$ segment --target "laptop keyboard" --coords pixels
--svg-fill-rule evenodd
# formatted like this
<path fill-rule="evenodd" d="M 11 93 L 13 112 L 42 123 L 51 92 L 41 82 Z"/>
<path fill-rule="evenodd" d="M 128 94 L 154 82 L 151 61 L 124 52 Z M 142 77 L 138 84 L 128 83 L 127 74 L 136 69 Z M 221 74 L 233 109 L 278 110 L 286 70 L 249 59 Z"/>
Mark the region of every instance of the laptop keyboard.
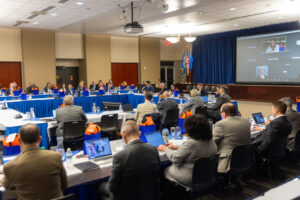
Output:
<path fill-rule="evenodd" d="M 110 156 L 101 157 L 93 159 L 93 161 L 97 162 L 100 161 L 112 160 L 113 156 L 114 155 L 108 155 Z"/>

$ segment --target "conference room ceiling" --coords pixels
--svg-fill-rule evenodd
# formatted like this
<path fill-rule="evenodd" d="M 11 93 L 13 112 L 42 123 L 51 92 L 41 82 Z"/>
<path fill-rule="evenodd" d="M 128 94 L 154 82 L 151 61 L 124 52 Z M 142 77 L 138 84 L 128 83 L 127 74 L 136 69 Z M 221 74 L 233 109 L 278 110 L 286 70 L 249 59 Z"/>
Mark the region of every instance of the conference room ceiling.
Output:
<path fill-rule="evenodd" d="M 291 21 L 300 20 L 300 0 L 164 0 L 169 5 L 169 9 L 165 12 L 162 8 L 158 8 L 159 0 L 153 0 L 134 10 L 135 20 L 140 22 L 144 27 L 144 32 L 138 35 L 153 37 L 162 37 L 179 34 L 183 36 L 191 34 L 199 35 L 241 29 Z M 130 14 L 129 9 L 125 9 L 125 19 L 119 19 L 123 10 L 117 6 L 124 7 L 130 3 L 130 0 L 0 0 L 0 26 L 24 28 L 49 29 L 62 32 L 79 33 L 98 33 L 122 35 L 126 35 L 123 31 L 123 25 L 130 21 Z M 146 0 L 137 0 L 134 2 L 143 2 Z"/>

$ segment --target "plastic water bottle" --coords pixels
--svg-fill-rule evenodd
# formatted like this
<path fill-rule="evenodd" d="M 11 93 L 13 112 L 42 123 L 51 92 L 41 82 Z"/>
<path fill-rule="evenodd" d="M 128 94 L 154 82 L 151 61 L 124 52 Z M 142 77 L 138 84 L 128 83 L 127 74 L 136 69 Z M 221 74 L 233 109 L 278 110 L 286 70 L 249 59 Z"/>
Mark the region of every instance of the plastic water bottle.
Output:
<path fill-rule="evenodd" d="M 35 119 L 35 114 L 33 106 L 32 108 L 31 106 L 30 111 L 32 119 Z"/>
<path fill-rule="evenodd" d="M 92 112 L 94 113 L 98 112 L 97 111 L 96 103 L 93 103 Z"/>
<path fill-rule="evenodd" d="M 63 144 L 63 137 L 59 136 L 61 137 L 57 137 L 57 143 L 56 152 L 59 152 L 60 153 L 62 157 L 62 161 L 64 162 L 66 158 L 66 157 Z"/>
<path fill-rule="evenodd" d="M 182 106 L 183 101 L 181 97 L 180 99 L 180 103 Z"/>
<path fill-rule="evenodd" d="M 169 139 L 169 130 L 166 128 L 164 128 L 162 132 L 163 140 L 164 138 L 165 143 L 168 143 Z"/>
<path fill-rule="evenodd" d="M 119 107 L 119 111 L 122 112 L 123 112 L 122 104 L 120 104 Z"/>
<path fill-rule="evenodd" d="M 71 167 L 72 165 L 72 152 L 70 148 L 68 148 L 66 154 L 66 163 L 67 167 Z"/>
<path fill-rule="evenodd" d="M 7 108 L 8 108 L 7 100 L 5 98 L 4 103 L 4 107 Z"/>

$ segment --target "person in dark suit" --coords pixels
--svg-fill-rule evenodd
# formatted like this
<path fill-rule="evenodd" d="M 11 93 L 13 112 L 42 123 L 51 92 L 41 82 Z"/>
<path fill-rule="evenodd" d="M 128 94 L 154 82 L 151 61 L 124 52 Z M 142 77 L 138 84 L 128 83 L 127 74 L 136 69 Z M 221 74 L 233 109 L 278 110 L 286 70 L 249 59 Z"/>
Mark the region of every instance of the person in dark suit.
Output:
<path fill-rule="evenodd" d="M 12 81 L 9 86 L 9 88 L 7 88 L 5 92 L 5 96 L 13 96 L 14 95 L 13 92 L 16 88 L 15 89 L 14 84 Z"/>
<path fill-rule="evenodd" d="M 80 81 L 79 85 L 78 86 L 76 92 L 77 90 L 78 96 L 82 96 L 83 93 L 85 88 L 84 83 L 84 81 Z"/>
<path fill-rule="evenodd" d="M 212 107 L 207 109 L 207 111 L 208 117 L 213 119 L 214 122 L 219 121 L 220 117 L 220 110 L 223 104 L 226 103 L 230 102 L 231 99 L 229 95 L 227 95 L 228 87 L 224 85 L 222 85 L 218 91 L 218 95 L 219 93 L 220 95 L 217 99 L 215 104 Z"/>
<path fill-rule="evenodd" d="M 158 199 L 154 197 L 159 194 L 159 178 L 158 174 L 160 167 L 160 160 L 158 152 L 156 148 L 147 144 L 142 142 L 139 138 L 140 133 L 135 121 L 129 120 L 123 126 L 121 132 L 122 137 L 126 144 L 126 149 L 115 154 L 113 158 L 113 163 L 111 175 L 108 183 L 103 183 L 100 185 L 99 192 L 101 199 L 112 199 L 125 200 L 129 199 L 133 200 L 146 199 Z"/>
<path fill-rule="evenodd" d="M 161 82 L 160 85 L 160 92 L 159 90 L 158 95 L 162 95 L 165 91 L 169 91 L 168 90 L 165 85 L 165 83 Z"/>
<path fill-rule="evenodd" d="M 66 95 L 69 95 L 74 96 L 76 92 L 76 89 L 75 91 L 72 85 L 73 84 L 69 84 L 67 89 L 66 90 Z"/>
<path fill-rule="evenodd" d="M 44 89 L 44 92 L 50 94 L 48 93 L 52 93 L 52 89 L 50 81 L 49 83 L 48 81 Z"/>
<path fill-rule="evenodd" d="M 202 83 L 198 83 L 197 86 L 197 88 L 200 94 L 200 96 L 207 96 L 207 94 L 204 88 L 204 85 Z"/>
<path fill-rule="evenodd" d="M 152 86 L 150 81 L 146 81 L 146 85 L 142 88 L 143 93 L 148 92 L 146 91 L 154 93 L 154 87 Z"/>
<path fill-rule="evenodd" d="M 92 81 L 92 83 L 89 88 L 90 88 L 90 91 L 94 91 L 93 92 L 97 90 L 98 90 L 98 85 L 94 83 L 96 82 Z"/>
<path fill-rule="evenodd" d="M 171 96 L 170 92 L 166 91 L 161 95 L 160 94 L 159 100 L 159 104 L 158 102 L 157 108 L 162 116 L 161 124 L 165 124 L 165 120 L 166 116 L 168 110 L 173 110 L 178 109 L 178 105 L 177 101 L 174 100 L 169 98 Z M 164 98 L 164 101 L 161 102 L 162 98 Z"/>
<path fill-rule="evenodd" d="M 257 137 L 254 142 L 258 144 L 256 151 L 258 158 L 267 157 L 268 157 L 269 150 L 272 145 L 276 145 L 277 148 L 282 150 L 283 152 L 287 139 L 288 135 L 291 133 L 292 129 L 292 124 L 287 118 L 285 115 L 287 109 L 287 105 L 281 101 L 277 101 L 272 103 L 272 113 L 275 118 L 275 119 L 268 123 L 265 130 L 264 130 L 260 127 L 256 126 L 252 129 L 255 131 L 261 131 L 261 136 Z"/>
<path fill-rule="evenodd" d="M 174 84 L 171 84 L 170 88 L 169 92 L 170 91 L 173 96 L 174 94 L 175 89 L 176 89 Z"/>
<path fill-rule="evenodd" d="M 291 121 L 292 125 L 292 129 L 291 133 L 288 137 L 287 144 L 286 143 L 286 148 L 290 150 L 294 150 L 295 146 L 295 138 L 297 133 L 300 129 L 300 113 L 299 113 L 295 110 L 292 107 L 292 99 L 289 97 L 285 97 L 280 100 L 283 102 L 287 105 L 287 109 L 285 114 L 288 120 Z"/>
<path fill-rule="evenodd" d="M 20 140 L 19 138 L 22 153 L 18 157 L 4 165 L 3 170 L 3 174 L 2 185 L 8 190 L 16 190 L 17 197 L 24 200 L 35 199 L 55 199 L 63 196 L 63 192 L 67 187 L 67 176 L 62 161 L 60 153 L 47 150 L 40 150 L 39 145 L 41 141 L 40 130 L 35 124 L 26 124 L 20 130 Z"/>
<path fill-rule="evenodd" d="M 64 122 L 81 121 L 82 121 L 86 122 L 87 120 L 86 116 L 81 106 L 72 105 L 74 104 L 74 101 L 73 96 L 69 95 L 67 95 L 66 97 L 65 95 L 63 102 L 65 105 L 66 106 L 56 109 L 56 119 L 58 123 L 58 127 L 56 132 L 57 136 L 62 136 L 63 134 L 63 126 Z"/>
<path fill-rule="evenodd" d="M 39 94 L 39 87 L 37 87 L 35 83 L 32 82 L 32 84 L 30 81 L 29 86 L 26 90 L 27 95 L 28 94 L 32 93 L 32 90 L 36 88 L 38 91 Z"/>
<path fill-rule="evenodd" d="M 105 88 L 105 92 L 107 92 L 112 93 L 114 89 L 113 85 L 111 84 L 113 83 L 108 83 L 106 87 Z"/>

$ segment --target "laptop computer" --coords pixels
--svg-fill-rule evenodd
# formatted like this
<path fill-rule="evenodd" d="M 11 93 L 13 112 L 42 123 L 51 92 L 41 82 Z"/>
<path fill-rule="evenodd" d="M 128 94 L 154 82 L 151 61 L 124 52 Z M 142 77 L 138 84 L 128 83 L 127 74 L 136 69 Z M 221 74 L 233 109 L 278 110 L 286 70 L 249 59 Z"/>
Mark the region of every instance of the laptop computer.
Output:
<path fill-rule="evenodd" d="M 253 113 L 252 115 L 254 120 L 256 124 L 264 124 L 265 120 L 261 112 L 257 113 Z"/>
<path fill-rule="evenodd" d="M 153 146 L 156 147 L 158 147 L 160 145 L 164 145 L 165 143 L 162 136 L 160 131 L 154 131 L 156 132 L 146 133 L 145 135 L 148 143 Z"/>
<path fill-rule="evenodd" d="M 133 108 L 131 104 L 123 104 L 122 106 L 123 112 L 133 112 Z"/>
<path fill-rule="evenodd" d="M 45 118 L 41 119 L 42 121 L 49 122 L 56 121 L 56 110 L 52 110 L 52 116 L 54 117 L 50 118 L 52 117 L 48 118 Z"/>
<path fill-rule="evenodd" d="M 100 164 L 108 163 L 112 162 L 112 153 L 110 143 L 108 138 L 100 138 L 100 139 L 85 141 L 84 143 L 87 153 L 89 159 L 94 161 L 98 163 L 100 160 L 101 162 Z"/>

